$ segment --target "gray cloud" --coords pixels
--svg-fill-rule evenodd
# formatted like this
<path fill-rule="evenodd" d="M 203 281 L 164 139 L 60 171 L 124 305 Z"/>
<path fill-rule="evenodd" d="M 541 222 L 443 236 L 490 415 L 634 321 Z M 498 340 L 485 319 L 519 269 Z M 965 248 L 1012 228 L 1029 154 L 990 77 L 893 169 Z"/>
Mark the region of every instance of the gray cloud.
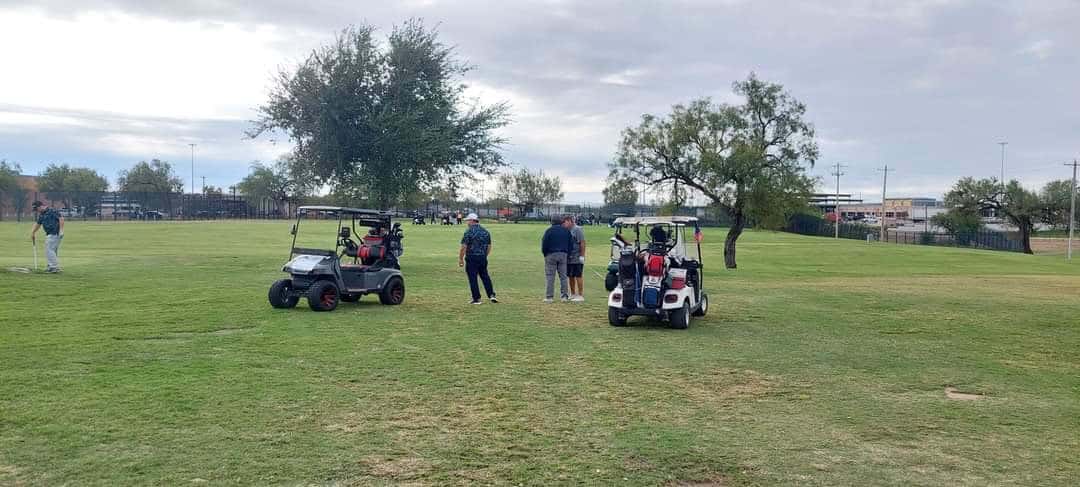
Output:
<path fill-rule="evenodd" d="M 663 113 L 673 104 L 704 95 L 730 101 L 730 84 L 752 72 L 782 83 L 807 104 L 821 139 L 823 159 L 813 173 L 825 176 L 828 163 L 843 162 L 849 165 L 842 187 L 873 199 L 881 189 L 875 168 L 887 163 L 898 171 L 890 177 L 898 191 L 914 195 L 942 193 L 958 176 L 998 174 L 998 140 L 1009 139 L 1009 175 L 1033 186 L 1060 175 L 1050 168 L 1080 154 L 1080 117 L 1073 108 L 1080 100 L 1074 86 L 1080 72 L 1075 46 L 1080 45 L 1080 5 L 1064 0 L 998 2 L 933 0 L 901 2 L 831 1 L 777 2 L 725 1 L 620 2 L 606 1 L 478 2 L 406 1 L 402 2 L 292 1 L 150 2 L 120 0 L 101 2 L 45 0 L 33 4 L 55 16 L 71 18 L 85 12 L 112 11 L 183 21 L 278 25 L 290 34 L 281 41 L 283 51 L 297 56 L 349 23 L 370 22 L 385 30 L 413 15 L 438 24 L 444 39 L 477 68 L 465 80 L 511 100 L 517 123 L 508 129 L 510 160 L 572 177 L 577 197 L 596 199 L 599 190 L 579 187 L 603 178 L 620 130 L 646 112 Z M 242 120 L 226 123 L 193 121 L 192 136 L 232 139 L 240 152 Z M 42 129 L 37 138 L 74 137 L 79 131 L 70 127 L 64 130 Z M 128 130 L 122 122 L 102 121 L 103 128 Z M 1 9 L 22 3 L 0 1 Z M 160 121 L 148 130 L 170 128 Z M 233 170 L 242 175 L 246 160 Z"/>

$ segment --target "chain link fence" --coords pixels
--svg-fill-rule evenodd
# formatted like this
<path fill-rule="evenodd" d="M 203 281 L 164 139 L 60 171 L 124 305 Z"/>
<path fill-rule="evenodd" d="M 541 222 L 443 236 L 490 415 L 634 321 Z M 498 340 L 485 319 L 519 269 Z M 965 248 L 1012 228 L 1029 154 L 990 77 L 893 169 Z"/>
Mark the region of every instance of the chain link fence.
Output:
<path fill-rule="evenodd" d="M 894 229 L 886 229 L 885 242 L 897 244 L 929 245 L 972 248 L 1018 252 L 1023 252 L 1022 242 L 1008 233 L 989 230 L 964 233 L 940 233 L 924 231 L 898 231 Z M 813 215 L 795 215 L 786 226 L 785 231 L 796 234 L 827 237 L 834 237 L 836 230 L 834 223 Z M 839 238 L 873 241 L 881 241 L 880 227 L 866 225 L 855 223 L 839 223 Z"/>

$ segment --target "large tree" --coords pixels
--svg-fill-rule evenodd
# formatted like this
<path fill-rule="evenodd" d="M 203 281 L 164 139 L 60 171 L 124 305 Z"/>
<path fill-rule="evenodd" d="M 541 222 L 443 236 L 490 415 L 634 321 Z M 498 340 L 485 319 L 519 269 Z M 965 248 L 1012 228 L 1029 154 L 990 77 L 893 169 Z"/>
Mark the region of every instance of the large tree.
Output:
<path fill-rule="evenodd" d="M 247 198 L 250 203 L 256 203 L 263 200 L 270 200 L 279 205 L 285 206 L 286 215 L 291 213 L 289 206 L 299 202 L 304 198 L 312 194 L 314 187 L 302 174 L 297 174 L 296 161 L 292 156 L 284 156 L 272 165 L 265 165 L 257 162 L 251 166 L 251 171 L 241 182 L 236 185 L 237 190 Z"/>
<path fill-rule="evenodd" d="M 122 192 L 128 193 L 128 197 L 134 199 L 144 206 L 159 206 L 171 213 L 172 209 L 172 193 L 181 193 L 183 189 L 183 180 L 174 172 L 170 163 L 153 158 L 150 162 L 140 161 L 130 169 L 121 171 L 117 180 L 118 189 Z"/>
<path fill-rule="evenodd" d="M 1069 221 L 1069 215 L 1071 207 L 1071 198 L 1075 189 L 1071 180 L 1056 180 L 1047 183 L 1042 189 L 1039 194 L 1045 206 L 1045 210 L 1041 218 L 1042 222 L 1054 228 L 1067 228 Z"/>
<path fill-rule="evenodd" d="M 283 131 L 295 142 L 298 159 L 306 162 L 316 183 L 337 188 L 336 193 L 349 193 L 349 188 L 363 190 L 374 205 L 385 207 L 404 201 L 407 195 L 440 183 L 456 188 L 473 174 L 492 174 L 505 163 L 498 149 L 506 141 L 495 132 L 509 121 L 507 104 L 484 106 L 464 100 L 461 78 L 470 68 L 456 58 L 452 48 L 441 43 L 435 30 L 426 28 L 419 20 L 413 20 L 393 29 L 385 43 L 378 42 L 370 25 L 346 28 L 331 44 L 318 49 L 292 70 L 282 71 L 249 136 L 254 137 L 273 131 Z"/>
<path fill-rule="evenodd" d="M 605 205 L 626 207 L 636 205 L 639 195 L 636 182 L 629 178 L 621 177 L 619 178 L 609 178 L 606 186 L 602 192 Z"/>
<path fill-rule="evenodd" d="M 500 174 L 497 178 L 496 199 L 507 202 L 511 205 L 517 207 L 523 216 L 540 206 L 561 201 L 564 197 L 561 181 L 558 177 L 548 177 L 541 171 L 534 172 L 524 167 L 515 172 Z"/>
<path fill-rule="evenodd" d="M 1046 204 L 1038 194 L 1023 188 L 1016 180 L 1011 180 L 1006 186 L 995 178 L 977 180 L 969 176 L 958 181 L 945 196 L 945 204 L 953 211 L 970 214 L 992 211 L 996 216 L 1004 218 L 1008 223 L 1018 228 L 1022 241 L 1024 253 L 1032 254 L 1030 239 L 1035 223 L 1039 221 L 1046 209 Z"/>
<path fill-rule="evenodd" d="M 85 211 L 94 209 L 101 202 L 101 193 L 108 190 L 108 181 L 104 176 L 89 168 L 77 167 L 72 167 L 66 164 L 59 165 L 51 164 L 38 177 L 38 189 L 47 194 L 49 199 L 61 201 L 65 207 L 78 206 Z"/>
<path fill-rule="evenodd" d="M 794 98 L 780 85 L 763 81 L 751 74 L 746 80 L 734 83 L 733 91 L 744 100 L 740 105 L 715 104 L 708 98 L 696 100 L 686 105 L 676 105 L 667 117 L 644 115 L 639 125 L 624 130 L 618 153 L 611 166 L 612 177 L 632 179 L 675 194 L 681 185 L 699 192 L 730 217 L 732 223 L 725 240 L 725 267 L 736 268 L 736 242 L 751 218 L 768 225 L 778 224 L 791 214 L 802 209 L 815 181 L 806 175 L 806 169 L 816 162 L 818 153 L 813 126 L 805 118 L 806 106 Z"/>

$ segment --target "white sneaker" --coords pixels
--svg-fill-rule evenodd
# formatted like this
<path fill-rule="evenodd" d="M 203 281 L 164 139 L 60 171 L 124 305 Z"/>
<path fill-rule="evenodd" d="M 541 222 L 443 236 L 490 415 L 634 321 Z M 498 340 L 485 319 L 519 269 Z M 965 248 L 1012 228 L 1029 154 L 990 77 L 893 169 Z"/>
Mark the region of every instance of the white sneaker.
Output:
<path fill-rule="evenodd" d="M 553 303 L 553 298 L 546 298 L 542 301 L 545 303 Z"/>
<path fill-rule="evenodd" d="M 567 296 L 563 296 L 560 298 L 561 302 L 569 302 L 570 300 L 571 299 Z"/>
<path fill-rule="evenodd" d="M 570 298 L 571 301 L 576 302 L 584 302 L 585 298 L 581 295 L 575 295 Z"/>

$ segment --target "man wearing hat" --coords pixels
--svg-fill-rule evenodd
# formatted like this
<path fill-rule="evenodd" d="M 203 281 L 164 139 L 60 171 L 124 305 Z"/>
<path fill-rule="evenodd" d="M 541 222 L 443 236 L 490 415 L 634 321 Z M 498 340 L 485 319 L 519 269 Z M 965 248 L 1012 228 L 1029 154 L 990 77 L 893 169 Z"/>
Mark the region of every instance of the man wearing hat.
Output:
<path fill-rule="evenodd" d="M 472 304 L 477 305 L 482 303 L 477 278 L 482 280 L 487 295 L 492 303 L 498 303 L 488 271 L 488 258 L 492 245 L 490 233 L 480 225 L 478 216 L 474 213 L 470 213 L 466 218 L 469 227 L 462 238 L 459 254 L 459 267 L 465 267 L 472 296 Z"/>
<path fill-rule="evenodd" d="M 31 239 L 36 245 L 36 233 L 39 228 L 44 228 L 46 236 L 46 244 L 45 244 L 47 264 L 46 272 L 53 273 L 58 273 L 60 270 L 58 259 L 58 250 L 63 236 L 64 218 L 54 209 L 46 206 L 40 201 L 34 201 L 32 204 L 33 211 L 38 214 L 36 221 L 31 233 Z"/>

